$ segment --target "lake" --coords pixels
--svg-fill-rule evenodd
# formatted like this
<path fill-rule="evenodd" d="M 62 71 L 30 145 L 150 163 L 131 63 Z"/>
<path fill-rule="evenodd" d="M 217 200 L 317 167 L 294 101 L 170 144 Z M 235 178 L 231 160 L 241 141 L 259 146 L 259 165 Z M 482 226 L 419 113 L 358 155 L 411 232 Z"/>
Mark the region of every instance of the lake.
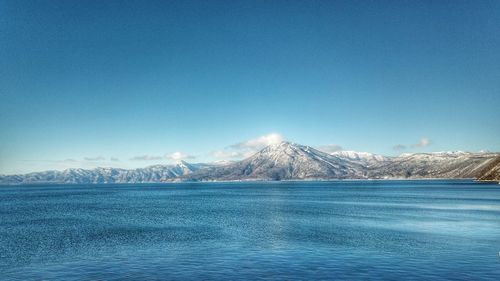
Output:
<path fill-rule="evenodd" d="M 462 180 L 435 180 L 429 181 L 355 181 L 188 183 L 120 185 L 72 185 L 0 186 L 0 280 L 208 280 L 311 280 L 346 279 L 399 280 L 403 279 L 496 280 L 500 279 L 500 185 Z"/>

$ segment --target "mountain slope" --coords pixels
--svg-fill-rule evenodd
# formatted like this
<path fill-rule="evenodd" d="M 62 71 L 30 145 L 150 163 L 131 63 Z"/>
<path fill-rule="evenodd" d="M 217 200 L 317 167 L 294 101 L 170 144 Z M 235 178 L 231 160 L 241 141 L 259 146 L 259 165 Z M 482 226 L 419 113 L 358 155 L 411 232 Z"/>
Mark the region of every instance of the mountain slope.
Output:
<path fill-rule="evenodd" d="M 500 183 L 500 156 L 497 157 L 491 161 L 486 166 L 480 173 L 477 177 L 478 180 L 491 181 L 499 181 Z"/>
<path fill-rule="evenodd" d="M 363 169 L 362 165 L 333 156 L 310 147 L 286 142 L 269 146 L 252 156 L 241 161 L 224 166 L 201 170 L 186 177 L 191 180 L 244 180 L 253 179 L 266 180 L 311 179 L 342 178 L 359 178 L 363 176 Z"/>
<path fill-rule="evenodd" d="M 488 163 L 498 155 L 493 153 L 479 153 L 457 152 L 438 152 L 434 153 L 426 153 L 404 154 L 368 168 L 367 173 L 368 177 L 373 178 L 409 178 L 413 179 L 424 178 L 476 178 Z"/>
<path fill-rule="evenodd" d="M 53 183 L 69 183 L 73 184 L 100 183 L 137 183 L 160 182 L 171 181 L 180 177 L 185 176 L 206 166 L 205 164 L 197 165 L 181 161 L 175 165 L 157 165 L 141 168 L 129 170 L 116 168 L 98 168 L 89 170 L 85 169 L 68 169 L 61 171 L 51 171 L 31 173 L 23 175 L 18 175 L 0 176 L 0 183 L 7 184 Z"/>
<path fill-rule="evenodd" d="M 351 161 L 354 161 L 364 166 L 370 166 L 376 164 L 378 164 L 382 162 L 387 161 L 391 158 L 389 157 L 388 157 L 376 154 L 366 152 L 346 151 L 338 151 L 330 154 L 330 155 L 335 156 L 339 158 Z"/>

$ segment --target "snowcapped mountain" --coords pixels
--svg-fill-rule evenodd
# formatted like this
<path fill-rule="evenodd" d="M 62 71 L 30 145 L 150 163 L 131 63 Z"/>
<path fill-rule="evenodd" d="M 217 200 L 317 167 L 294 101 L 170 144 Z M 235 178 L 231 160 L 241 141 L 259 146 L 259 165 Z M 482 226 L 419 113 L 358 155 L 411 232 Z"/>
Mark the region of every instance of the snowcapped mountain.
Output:
<path fill-rule="evenodd" d="M 450 178 L 477 178 L 483 180 L 500 180 L 500 154 L 487 152 L 474 153 L 457 151 L 452 152 L 419 153 L 405 154 L 395 157 L 388 157 L 364 152 L 342 151 L 329 154 L 307 146 L 286 142 L 282 142 L 267 147 L 250 157 L 240 161 L 203 164 L 204 163 L 192 164 L 182 161 L 174 165 L 157 165 L 135 169 L 98 168 L 89 170 L 83 169 L 69 169 L 62 171 L 50 171 L 17 175 L 0 176 L 0 184 L 61 183 L 83 184 L 88 183 L 138 183 L 182 181 L 260 180 L 339 179 L 381 179 L 386 178 L 397 179 Z"/>
<path fill-rule="evenodd" d="M 389 160 L 389 157 L 387 157 L 380 155 L 366 152 L 346 151 L 338 151 L 330 154 L 330 155 L 335 156 L 342 159 L 347 159 L 353 161 L 357 161 L 361 163 L 366 166 L 367 166 L 379 163 L 385 161 Z"/>
<path fill-rule="evenodd" d="M 365 152 L 341 151 L 328 154 L 310 147 L 286 142 L 282 142 L 265 148 L 251 157 L 235 163 L 221 167 L 213 167 L 209 169 L 202 169 L 187 176 L 188 180 L 250 180 L 254 179 L 265 180 L 314 179 L 372 179 L 391 178 L 395 179 L 444 178 L 477 178 L 487 165 L 500 154 L 492 153 L 446 152 L 404 154 L 396 157 L 389 157 Z"/>
<path fill-rule="evenodd" d="M 129 170 L 116 168 L 98 168 L 89 170 L 85 169 L 68 169 L 61 171 L 50 171 L 31 173 L 23 175 L 14 175 L 0 176 L 0 183 L 9 184 L 51 183 L 70 183 L 74 184 L 97 183 L 135 183 L 158 182 L 172 181 L 176 179 L 187 175 L 197 170 L 210 166 L 205 164 L 190 164 L 184 161 L 181 161 L 174 165 L 155 165 L 143 168 Z"/>
<path fill-rule="evenodd" d="M 388 161 L 381 162 L 368 168 L 367 175 L 371 178 L 477 178 L 482 170 L 494 159 L 500 154 L 493 153 L 473 153 L 457 151 L 458 152 L 445 152 L 425 153 L 403 154 Z"/>
<path fill-rule="evenodd" d="M 286 142 L 281 143 L 268 146 L 252 156 L 241 161 L 220 167 L 213 167 L 209 169 L 201 170 L 189 175 L 187 178 L 193 180 L 246 180 L 250 179 L 269 180 L 300 179 L 353 178 L 357 178 L 362 177 L 363 171 L 363 167 L 358 163 L 336 157 L 307 146 Z"/>

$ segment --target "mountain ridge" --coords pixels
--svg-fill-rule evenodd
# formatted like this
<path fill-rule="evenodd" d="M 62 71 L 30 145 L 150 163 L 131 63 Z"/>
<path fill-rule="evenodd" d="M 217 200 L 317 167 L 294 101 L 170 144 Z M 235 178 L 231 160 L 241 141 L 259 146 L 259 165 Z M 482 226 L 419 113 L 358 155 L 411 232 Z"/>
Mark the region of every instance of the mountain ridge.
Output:
<path fill-rule="evenodd" d="M 47 171 L 16 175 L 0 175 L 0 184 L 58 183 L 79 184 L 108 183 L 146 183 L 184 181 L 226 181 L 249 180 L 316 180 L 339 179 L 428 179 L 451 178 L 475 178 L 481 180 L 500 180 L 500 159 L 500 153 L 482 152 L 478 153 L 464 152 L 445 152 L 404 154 L 390 157 L 365 152 L 345 151 L 327 153 L 312 147 L 289 142 L 283 142 L 265 147 L 250 157 L 238 161 L 221 164 L 213 163 L 201 163 L 193 164 L 183 161 L 170 165 L 154 165 L 143 168 L 130 169 L 112 168 L 101 168 L 89 169 L 73 168 L 60 171 Z"/>
<path fill-rule="evenodd" d="M 488 163 L 481 172 L 479 176 L 478 175 L 478 180 L 485 181 L 496 181 L 500 182 L 500 156 L 499 156 L 494 159 Z"/>

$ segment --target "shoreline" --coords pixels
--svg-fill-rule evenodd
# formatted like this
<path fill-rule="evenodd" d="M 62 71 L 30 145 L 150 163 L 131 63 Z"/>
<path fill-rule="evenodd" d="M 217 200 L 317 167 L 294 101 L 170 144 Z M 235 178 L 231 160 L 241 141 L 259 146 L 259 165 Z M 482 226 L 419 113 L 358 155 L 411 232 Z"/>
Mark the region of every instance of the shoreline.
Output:
<path fill-rule="evenodd" d="M 91 186 L 104 185 L 145 185 L 152 184 L 159 185 L 182 184 L 205 183 L 268 183 L 291 182 L 325 182 L 346 181 L 361 182 L 366 181 L 370 182 L 381 181 L 455 181 L 470 181 L 476 183 L 493 183 L 500 184 L 500 181 L 494 180 L 480 180 L 473 178 L 382 178 L 377 178 L 357 179 L 291 179 L 281 180 L 259 179 L 224 180 L 212 180 L 190 181 L 189 180 L 183 181 L 146 182 L 115 182 L 93 183 L 75 183 L 53 182 L 44 182 L 20 183 L 0 184 L 0 187 L 15 186 L 34 186 L 39 185 L 62 186 L 71 185 L 69 186 L 87 185 Z"/>

